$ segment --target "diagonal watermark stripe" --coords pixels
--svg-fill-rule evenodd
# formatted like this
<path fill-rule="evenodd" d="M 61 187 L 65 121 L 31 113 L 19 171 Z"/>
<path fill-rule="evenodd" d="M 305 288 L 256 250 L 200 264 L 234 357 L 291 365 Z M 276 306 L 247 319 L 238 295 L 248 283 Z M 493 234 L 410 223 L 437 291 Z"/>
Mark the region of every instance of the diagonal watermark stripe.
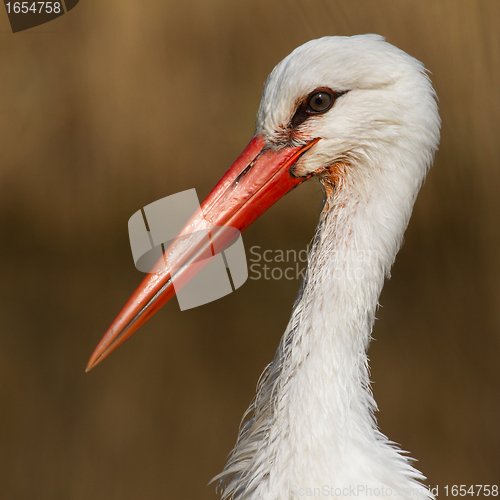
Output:
<path fill-rule="evenodd" d="M 135 266 L 139 271 L 151 273 L 167 271 L 171 274 L 173 284 L 181 310 L 187 310 L 216 300 L 230 293 L 241 286 L 248 278 L 248 269 L 244 247 L 240 231 L 231 227 L 219 227 L 205 223 L 206 227 L 181 237 L 177 237 L 193 214 L 201 207 L 195 190 L 191 189 L 157 200 L 133 214 L 128 223 L 131 248 Z M 190 276 L 194 276 L 188 281 L 184 280 L 174 257 L 169 263 L 169 256 L 161 258 L 174 239 L 180 245 L 195 241 L 199 247 L 206 249 L 195 260 L 181 265 L 181 267 L 190 266 Z M 233 241 L 228 248 L 221 248 L 219 241 Z M 221 233 L 225 233 L 225 237 L 221 239 Z M 216 233 L 219 237 L 213 238 Z"/>

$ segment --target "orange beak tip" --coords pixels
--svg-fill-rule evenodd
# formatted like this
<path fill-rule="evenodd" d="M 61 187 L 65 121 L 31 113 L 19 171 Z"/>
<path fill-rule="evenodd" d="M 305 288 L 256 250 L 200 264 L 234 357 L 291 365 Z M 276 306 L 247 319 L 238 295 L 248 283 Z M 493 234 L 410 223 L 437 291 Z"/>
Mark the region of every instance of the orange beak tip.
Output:
<path fill-rule="evenodd" d="M 87 373 L 93 369 L 95 367 L 96 363 L 91 363 L 90 359 L 85 368 L 85 373 Z"/>

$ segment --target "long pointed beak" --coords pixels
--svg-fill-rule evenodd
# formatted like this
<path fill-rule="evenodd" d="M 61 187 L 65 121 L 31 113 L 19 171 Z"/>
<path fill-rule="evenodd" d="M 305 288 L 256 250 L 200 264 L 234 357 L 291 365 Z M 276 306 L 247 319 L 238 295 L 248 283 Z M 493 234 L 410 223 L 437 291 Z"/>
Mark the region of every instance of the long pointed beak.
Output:
<path fill-rule="evenodd" d="M 180 282 L 187 283 L 214 253 L 214 247 L 221 251 L 232 243 L 237 235 L 245 229 L 277 201 L 292 189 L 310 177 L 294 177 L 291 168 L 301 156 L 320 139 L 313 139 L 304 146 L 282 148 L 277 150 L 267 147 L 265 139 L 261 136 L 255 136 L 235 162 L 222 178 L 181 231 L 178 237 L 171 243 L 158 263 L 142 282 L 127 302 L 108 329 L 89 359 L 86 370 L 90 370 L 103 360 L 123 343 L 175 295 L 173 276 L 178 290 Z M 196 262 L 198 266 L 187 265 Z M 206 237 L 207 229 L 211 237 Z"/>

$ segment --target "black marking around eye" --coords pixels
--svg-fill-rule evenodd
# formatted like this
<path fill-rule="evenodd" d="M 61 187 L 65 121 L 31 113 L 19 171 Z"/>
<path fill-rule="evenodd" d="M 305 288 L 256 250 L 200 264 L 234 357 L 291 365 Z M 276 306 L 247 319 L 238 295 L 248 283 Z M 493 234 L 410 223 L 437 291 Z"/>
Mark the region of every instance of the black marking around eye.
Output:
<path fill-rule="evenodd" d="M 309 116 L 306 112 L 304 108 L 303 104 L 304 103 L 300 104 L 291 120 L 291 124 L 292 128 L 296 128 L 297 127 L 305 121 Z"/>
<path fill-rule="evenodd" d="M 307 96 L 300 101 L 297 108 L 295 113 L 292 118 L 290 124 L 292 128 L 296 128 L 307 120 L 310 116 L 314 116 L 321 115 L 329 111 L 334 105 L 336 100 L 340 97 L 348 92 L 347 90 L 343 91 L 334 91 L 325 87 L 316 89 Z M 324 92 L 330 94 L 332 97 L 332 103 L 330 107 L 323 112 L 317 112 L 310 108 L 309 103 L 312 96 L 319 92 Z"/>

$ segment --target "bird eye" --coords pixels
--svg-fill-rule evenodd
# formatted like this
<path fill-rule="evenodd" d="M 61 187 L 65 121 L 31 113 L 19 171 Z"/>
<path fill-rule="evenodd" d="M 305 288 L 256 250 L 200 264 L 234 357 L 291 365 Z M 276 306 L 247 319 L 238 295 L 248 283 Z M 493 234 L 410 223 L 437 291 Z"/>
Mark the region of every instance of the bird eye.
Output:
<path fill-rule="evenodd" d="M 341 91 L 334 91 L 328 88 L 317 88 L 301 102 L 292 118 L 290 123 L 293 128 L 300 126 L 303 123 L 311 116 L 320 115 L 332 108 L 337 98 L 347 93 L 347 90 Z"/>
<path fill-rule="evenodd" d="M 309 96 L 307 112 L 314 114 L 315 113 L 323 113 L 329 110 L 333 104 L 334 100 L 334 97 L 330 91 L 325 90 L 321 90 L 315 92 Z"/>

